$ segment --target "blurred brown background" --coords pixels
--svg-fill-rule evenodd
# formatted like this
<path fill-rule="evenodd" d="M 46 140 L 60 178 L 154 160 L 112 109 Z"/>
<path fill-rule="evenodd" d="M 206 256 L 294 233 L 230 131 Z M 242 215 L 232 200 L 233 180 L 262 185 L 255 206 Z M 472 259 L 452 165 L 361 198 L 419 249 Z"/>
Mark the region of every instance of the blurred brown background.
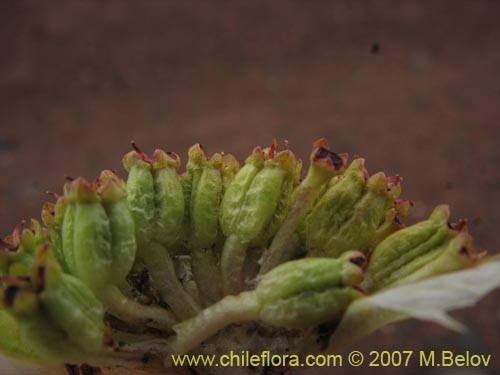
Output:
<path fill-rule="evenodd" d="M 94 178 L 102 168 L 121 169 L 121 156 L 130 149 L 129 142 L 134 139 L 147 153 L 157 147 L 177 152 L 185 158 L 187 146 L 200 141 L 210 152 L 227 151 L 243 158 L 256 144 L 267 145 L 274 139 L 290 141 L 291 148 L 305 160 L 314 139 L 328 137 L 333 149 L 363 156 L 371 173 L 379 170 L 404 176 L 404 196 L 415 202 L 412 220 L 423 219 L 437 203 L 449 202 L 454 219 L 467 217 L 478 248 L 497 252 L 500 241 L 499 221 L 500 109 L 500 2 L 496 1 L 274 1 L 270 2 L 250 1 L 0 1 L 0 229 L 4 236 L 23 218 L 38 217 L 46 189 L 59 192 L 65 175 Z M 492 365 L 485 369 L 404 369 L 423 374 L 491 374 L 500 373 L 500 293 L 483 300 L 476 308 L 454 314 L 471 328 L 464 337 L 429 324 L 414 322 L 399 324 L 371 336 L 357 347 L 367 354 L 371 350 L 449 350 L 493 354 Z M 357 369 L 335 369 L 335 373 L 367 374 L 368 367 Z M 383 373 L 401 373 L 403 369 L 384 369 Z M 333 373 L 333 369 L 322 369 L 322 373 Z"/>

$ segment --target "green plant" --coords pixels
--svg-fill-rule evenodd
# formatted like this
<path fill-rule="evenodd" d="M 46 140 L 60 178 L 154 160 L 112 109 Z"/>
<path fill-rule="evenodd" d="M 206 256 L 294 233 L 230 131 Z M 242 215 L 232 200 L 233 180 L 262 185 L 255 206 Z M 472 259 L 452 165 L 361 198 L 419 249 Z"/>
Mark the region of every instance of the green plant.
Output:
<path fill-rule="evenodd" d="M 448 206 L 438 206 L 428 220 L 406 227 L 402 224 L 412 204 L 401 198 L 401 178 L 377 173 L 369 176 L 360 157 L 347 164 L 347 155 L 331 152 L 323 139 L 314 144 L 306 177 L 300 180 L 302 164 L 287 147 L 278 152 L 276 142 L 266 148 L 256 147 L 241 168 L 232 155 L 213 154 L 210 158 L 199 144 L 190 149 L 186 171 L 179 176 L 180 159 L 176 154 L 156 150 L 151 158 L 136 147 L 122 159 L 129 176 L 126 182 L 110 171 L 104 171 L 93 183 L 80 178 L 66 182 L 63 193 L 41 211 L 45 229 L 34 219 L 29 228 L 18 227 L 1 242 L 0 255 L 0 348 L 8 355 L 41 363 L 66 363 L 108 367 L 119 366 L 155 370 L 168 368 L 171 354 L 194 353 L 219 353 L 225 350 L 272 350 L 276 355 L 292 349 L 300 353 L 317 348 L 320 335 L 323 350 L 340 349 L 388 323 L 414 317 L 434 321 L 453 329 L 463 328 L 446 314 L 446 310 L 471 305 L 500 283 L 500 261 L 475 252 L 464 224 L 450 225 Z M 223 369 L 205 368 L 197 371 L 215 374 Z M 457 288 L 475 279 L 474 287 Z M 324 326 L 335 327 L 325 335 Z"/>

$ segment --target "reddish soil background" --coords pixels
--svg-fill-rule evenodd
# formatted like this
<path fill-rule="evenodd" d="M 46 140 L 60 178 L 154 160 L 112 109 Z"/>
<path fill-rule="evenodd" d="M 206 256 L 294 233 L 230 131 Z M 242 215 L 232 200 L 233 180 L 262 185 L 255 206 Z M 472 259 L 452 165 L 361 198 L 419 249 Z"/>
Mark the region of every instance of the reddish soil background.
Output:
<path fill-rule="evenodd" d="M 94 178 L 103 167 L 122 171 L 121 156 L 130 149 L 129 140 L 134 140 L 148 153 L 157 147 L 179 153 L 185 159 L 188 146 L 199 141 L 210 151 L 232 152 L 241 159 L 257 144 L 267 145 L 275 138 L 289 141 L 292 149 L 306 161 L 313 140 L 326 136 L 334 150 L 365 156 L 369 170 L 404 176 L 404 195 L 415 203 L 411 220 L 424 219 L 437 203 L 450 203 L 453 219 L 468 217 L 477 248 L 497 252 L 500 241 L 499 221 L 500 155 L 500 1 L 318 1 L 314 2 L 286 1 L 183 1 L 1 1 L 0 6 L 0 235 L 6 235 L 22 218 L 38 217 L 46 189 L 59 192 L 65 175 Z M 473 308 L 453 314 L 471 328 L 463 337 L 427 323 L 411 322 L 396 325 L 371 336 L 356 347 L 368 354 L 370 350 L 450 350 L 494 355 L 488 368 L 475 369 L 473 374 L 495 374 L 500 372 L 500 293 L 495 293 Z M 465 373 L 449 369 L 419 369 L 413 366 L 404 373 L 435 374 Z M 374 370 L 363 367 L 356 369 L 321 369 L 319 373 L 360 374 Z M 402 369 L 388 368 L 379 373 L 399 374 Z"/>

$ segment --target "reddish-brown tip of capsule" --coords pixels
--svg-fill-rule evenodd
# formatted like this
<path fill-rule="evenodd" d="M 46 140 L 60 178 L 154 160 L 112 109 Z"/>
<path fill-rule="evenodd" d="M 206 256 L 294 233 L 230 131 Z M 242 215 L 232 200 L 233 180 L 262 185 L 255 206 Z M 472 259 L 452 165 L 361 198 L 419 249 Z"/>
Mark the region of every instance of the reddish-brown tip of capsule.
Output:
<path fill-rule="evenodd" d="M 388 185 L 396 185 L 400 184 L 403 180 L 404 179 L 400 176 L 398 175 L 395 175 L 387 177 Z"/>
<path fill-rule="evenodd" d="M 460 220 L 456 223 L 450 223 L 450 228 L 458 232 L 468 233 L 467 220 L 465 219 L 458 219 Z"/>
<path fill-rule="evenodd" d="M 362 253 L 358 251 L 354 251 L 350 252 L 348 257 L 348 261 L 358 266 L 358 267 L 362 267 L 365 262 L 366 258 L 363 253 Z"/>
<path fill-rule="evenodd" d="M 214 153 L 209 159 L 207 163 L 207 164 L 213 168 L 220 170 L 222 170 L 224 161 L 224 158 L 222 154 L 218 153 Z"/>
<path fill-rule="evenodd" d="M 16 227 L 13 232 L 12 236 L 15 243 L 20 244 L 22 239 L 22 231 L 26 223 L 25 219 L 24 221 L 23 219 Z"/>
<path fill-rule="evenodd" d="M 329 149 L 329 145 L 327 140 L 325 138 L 321 138 L 317 140 L 313 143 L 313 149 L 320 148 L 324 148 Z"/>
<path fill-rule="evenodd" d="M 109 170 L 102 170 L 100 174 L 98 179 L 101 180 L 119 180 L 119 178 L 116 173 L 115 171 Z"/>
<path fill-rule="evenodd" d="M 401 227 L 402 226 L 405 219 L 407 218 L 410 208 L 413 207 L 413 203 L 411 201 L 403 199 L 397 199 L 394 203 L 394 208 L 396 212 L 394 219 L 395 224 L 396 224 Z"/>
<path fill-rule="evenodd" d="M 199 144 L 195 144 L 189 148 L 188 153 L 188 162 L 186 166 L 186 168 L 190 169 L 194 169 L 199 168 L 207 161 L 208 157 L 206 151 L 202 146 L 202 145 L 198 143 Z"/>
<path fill-rule="evenodd" d="M 314 148 L 311 157 L 311 163 L 318 165 L 318 164 L 322 164 L 326 167 L 331 169 L 334 171 L 339 171 L 344 169 L 348 158 L 347 154 L 343 153 L 339 154 L 335 153 L 324 147 Z"/>
<path fill-rule="evenodd" d="M 58 194 L 54 192 L 48 190 L 47 189 L 46 194 L 51 196 L 55 199 L 58 200 L 61 196 Z"/>
<path fill-rule="evenodd" d="M 224 154 L 223 157 L 223 172 L 226 173 L 231 174 L 236 172 L 239 168 L 239 163 L 238 161 L 233 155 L 229 154 Z"/>
<path fill-rule="evenodd" d="M 146 154 L 136 145 L 135 141 L 131 141 L 131 144 L 134 151 L 140 156 L 142 160 L 148 163 L 152 162 L 151 161 L 147 154 Z"/>
<path fill-rule="evenodd" d="M 246 158 L 245 163 L 247 164 L 251 164 L 259 168 L 263 168 L 262 167 L 266 158 L 264 150 L 260 146 L 256 146 L 253 150 L 251 154 Z"/>
<path fill-rule="evenodd" d="M 268 156 L 269 159 L 273 159 L 276 153 L 278 145 L 276 139 L 274 139 L 269 149 Z"/>
<path fill-rule="evenodd" d="M 387 190 L 387 179 L 384 173 L 383 172 L 379 172 L 374 174 L 367 180 L 366 187 L 368 190 L 375 191 L 386 192 Z"/>
<path fill-rule="evenodd" d="M 124 155 L 123 160 L 122 158 L 122 163 L 125 169 L 129 172 L 132 167 L 140 167 L 148 170 L 151 168 L 151 164 L 148 157 L 146 161 L 138 152 L 134 150 L 135 151 L 131 151 Z"/>
<path fill-rule="evenodd" d="M 368 180 L 370 177 L 368 170 L 365 168 L 363 168 L 363 178 L 364 176 L 365 180 Z"/>
<path fill-rule="evenodd" d="M 153 169 L 173 168 L 177 171 L 180 167 L 181 161 L 179 156 L 173 152 L 166 152 L 157 148 L 153 153 L 152 162 Z"/>
<path fill-rule="evenodd" d="M 98 201 L 99 199 L 94 185 L 90 183 L 82 177 L 79 177 L 70 183 L 67 189 L 67 198 L 69 201 L 88 202 Z"/>
<path fill-rule="evenodd" d="M 47 202 L 43 205 L 42 209 L 41 216 L 43 222 L 46 226 L 50 228 L 54 223 L 55 210 L 54 212 L 55 205 L 53 203 Z"/>
<path fill-rule="evenodd" d="M 397 199 L 401 193 L 402 189 L 401 182 L 402 184 L 403 179 L 402 177 L 398 175 L 393 175 L 395 176 L 391 176 L 387 177 L 387 189 L 388 193 L 393 199 Z"/>
<path fill-rule="evenodd" d="M 121 184 L 114 180 L 109 179 L 107 180 L 103 180 L 101 184 L 97 187 L 97 193 L 100 195 L 103 202 L 115 202 L 120 200 L 126 197 L 126 192 L 125 187 Z"/>
<path fill-rule="evenodd" d="M 287 171 L 288 173 L 293 174 L 296 172 L 297 166 L 297 160 L 295 156 L 292 151 L 287 149 L 288 150 L 283 150 L 275 154 L 273 158 L 269 158 L 266 162 L 266 165 L 270 165 L 278 167 L 283 169 Z"/>
<path fill-rule="evenodd" d="M 166 150 L 166 154 L 172 158 L 172 159 L 176 160 L 180 160 L 180 158 L 175 152 L 167 151 Z"/>
<path fill-rule="evenodd" d="M 0 246 L 4 248 L 12 251 L 17 249 L 18 245 L 9 240 L 9 236 L 4 239 L 0 239 Z M 12 236 L 10 236 L 11 240 L 12 238 Z"/>

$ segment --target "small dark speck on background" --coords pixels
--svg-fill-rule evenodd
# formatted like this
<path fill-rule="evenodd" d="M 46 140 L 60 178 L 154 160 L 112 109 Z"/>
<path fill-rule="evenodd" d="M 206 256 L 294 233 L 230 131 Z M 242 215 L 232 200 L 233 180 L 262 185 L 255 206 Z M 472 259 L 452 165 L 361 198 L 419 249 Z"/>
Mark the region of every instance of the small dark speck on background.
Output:
<path fill-rule="evenodd" d="M 453 183 L 451 182 L 446 182 L 445 187 L 446 190 L 452 190 L 454 187 Z"/>
<path fill-rule="evenodd" d="M 481 218 L 477 217 L 475 217 L 475 218 L 471 220 L 471 224 L 476 227 L 477 226 L 479 226 L 481 222 Z"/>
<path fill-rule="evenodd" d="M 378 54 L 380 50 L 380 46 L 378 42 L 376 42 L 372 44 L 371 49 L 371 53 L 374 54 Z"/>

